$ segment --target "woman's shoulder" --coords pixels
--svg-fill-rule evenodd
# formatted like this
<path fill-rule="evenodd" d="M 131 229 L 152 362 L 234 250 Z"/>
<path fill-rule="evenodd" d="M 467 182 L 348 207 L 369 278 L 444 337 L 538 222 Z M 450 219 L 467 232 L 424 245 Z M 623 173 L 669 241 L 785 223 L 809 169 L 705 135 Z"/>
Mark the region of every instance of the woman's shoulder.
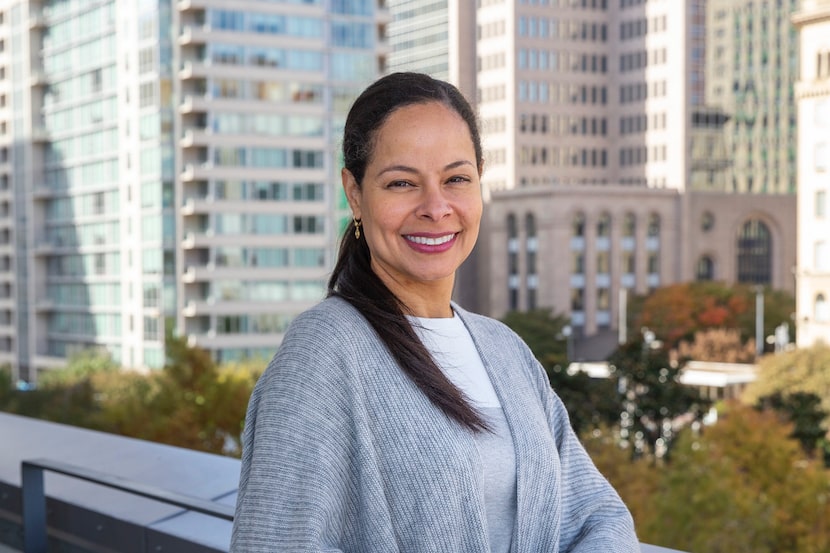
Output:
<path fill-rule="evenodd" d="M 489 335 L 495 338 L 514 340 L 523 343 L 522 339 L 508 326 L 504 323 L 496 319 L 466 310 L 454 303 L 453 308 L 465 324 L 472 335 L 481 337 L 485 337 Z"/>
<path fill-rule="evenodd" d="M 296 316 L 289 325 L 286 334 L 286 338 L 301 334 L 305 336 L 314 336 L 321 335 L 330 337 L 347 336 L 357 332 L 364 332 L 368 323 L 358 310 L 347 301 L 336 296 L 328 297 Z"/>
<path fill-rule="evenodd" d="M 361 335 L 365 335 L 368 325 L 360 313 L 350 304 L 341 298 L 330 297 L 325 299 L 299 314 L 291 321 L 277 351 L 277 355 L 309 351 L 318 356 L 323 356 L 329 353 L 336 355 L 348 344 Z"/>

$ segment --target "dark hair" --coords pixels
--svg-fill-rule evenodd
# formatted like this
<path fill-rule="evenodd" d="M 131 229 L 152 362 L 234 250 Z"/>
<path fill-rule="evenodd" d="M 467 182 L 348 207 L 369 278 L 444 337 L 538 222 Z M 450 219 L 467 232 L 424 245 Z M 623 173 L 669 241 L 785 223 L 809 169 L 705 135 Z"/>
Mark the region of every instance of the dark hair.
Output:
<path fill-rule="evenodd" d="M 366 240 L 355 239 L 355 227 L 353 222 L 348 225 L 343 234 L 337 260 L 328 284 L 328 295 L 341 297 L 353 305 L 367 319 L 402 370 L 428 398 L 431 402 L 451 419 L 474 431 L 488 430 L 488 425 L 463 394 L 443 373 L 415 332 L 405 315 L 406 307 L 371 269 L 371 256 Z M 479 171 L 482 166 L 482 149 L 475 112 L 457 88 L 450 84 L 420 73 L 394 73 L 375 81 L 355 100 L 346 119 L 343 142 L 344 164 L 360 187 L 372 155 L 378 130 L 393 112 L 405 106 L 435 102 L 441 103 L 459 115 L 467 124 L 474 147 Z"/>

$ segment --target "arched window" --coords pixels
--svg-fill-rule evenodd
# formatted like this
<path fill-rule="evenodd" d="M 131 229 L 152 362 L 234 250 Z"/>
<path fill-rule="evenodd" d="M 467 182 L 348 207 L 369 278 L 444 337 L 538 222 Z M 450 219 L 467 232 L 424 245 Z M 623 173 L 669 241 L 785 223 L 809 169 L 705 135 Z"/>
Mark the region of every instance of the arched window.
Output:
<path fill-rule="evenodd" d="M 532 238 L 536 237 L 537 229 L 534 215 L 532 213 L 528 213 L 525 217 L 525 227 L 526 233 L 528 238 Z"/>
<path fill-rule="evenodd" d="M 577 237 L 584 237 L 585 233 L 585 216 L 581 213 L 577 213 L 572 222 L 572 236 Z"/>
<path fill-rule="evenodd" d="M 704 232 L 708 232 L 714 228 L 715 220 L 714 216 L 709 210 L 703 213 L 701 220 L 701 228 Z"/>
<path fill-rule="evenodd" d="M 696 269 L 696 280 L 701 281 L 709 281 L 714 280 L 715 267 L 714 262 L 711 257 L 704 255 L 699 258 Z"/>
<path fill-rule="evenodd" d="M 623 225 L 623 237 L 634 237 L 636 232 L 636 216 L 632 213 L 627 213 L 624 218 Z"/>
<path fill-rule="evenodd" d="M 601 213 L 601 215 L 597 224 L 597 237 L 606 237 L 610 236 L 611 217 L 607 212 Z"/>
<path fill-rule="evenodd" d="M 507 215 L 506 223 L 508 238 L 511 239 L 516 238 L 518 234 L 518 231 L 516 217 L 514 214 L 511 213 Z"/>
<path fill-rule="evenodd" d="M 737 261 L 738 273 L 737 278 L 738 282 L 760 284 L 771 284 L 772 244 L 771 235 L 766 224 L 756 219 L 748 220 L 742 227 L 737 238 Z"/>
<path fill-rule="evenodd" d="M 652 213 L 649 217 L 648 221 L 647 234 L 650 237 L 659 237 L 660 231 L 660 227 L 661 223 L 659 215 Z"/>
<path fill-rule="evenodd" d="M 830 305 L 823 294 L 819 293 L 816 297 L 814 305 L 814 318 L 816 322 L 830 322 Z"/>

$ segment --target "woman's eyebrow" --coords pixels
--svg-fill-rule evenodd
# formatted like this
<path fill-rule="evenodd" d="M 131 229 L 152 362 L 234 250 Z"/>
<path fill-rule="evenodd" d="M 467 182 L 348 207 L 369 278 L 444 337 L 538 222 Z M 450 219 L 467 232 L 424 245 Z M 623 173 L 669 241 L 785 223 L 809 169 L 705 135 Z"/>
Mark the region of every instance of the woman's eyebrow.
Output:
<path fill-rule="evenodd" d="M 409 166 L 397 164 L 398 165 L 392 165 L 384 168 L 377 173 L 377 177 L 385 173 L 390 172 L 402 172 L 416 174 L 420 173 L 417 169 Z M 474 164 L 468 160 L 457 160 L 446 165 L 442 170 L 449 170 L 454 169 L 466 165 L 476 168 Z"/>

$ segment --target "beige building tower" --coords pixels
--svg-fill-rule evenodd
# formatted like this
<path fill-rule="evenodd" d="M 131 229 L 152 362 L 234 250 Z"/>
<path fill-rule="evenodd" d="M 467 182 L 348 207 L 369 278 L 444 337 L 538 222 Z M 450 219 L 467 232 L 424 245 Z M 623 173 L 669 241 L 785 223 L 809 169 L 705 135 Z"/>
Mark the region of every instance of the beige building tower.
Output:
<path fill-rule="evenodd" d="M 798 257 L 796 277 L 797 329 L 797 345 L 807 347 L 819 341 L 830 343 L 830 215 L 828 197 L 830 190 L 830 0 L 804 0 L 799 11 L 792 18 L 800 36 L 800 78 L 796 88 L 798 112 Z"/>
<path fill-rule="evenodd" d="M 478 11 L 479 107 L 484 126 L 489 168 L 484 183 L 492 190 L 539 185 L 596 185 L 615 184 L 684 190 L 690 175 L 689 148 L 692 106 L 701 93 L 691 83 L 702 80 L 702 49 L 692 47 L 702 31 L 698 1 L 684 0 L 685 9 L 679 9 L 676 2 L 595 1 L 578 3 L 560 0 L 534 2 L 482 2 Z"/>

